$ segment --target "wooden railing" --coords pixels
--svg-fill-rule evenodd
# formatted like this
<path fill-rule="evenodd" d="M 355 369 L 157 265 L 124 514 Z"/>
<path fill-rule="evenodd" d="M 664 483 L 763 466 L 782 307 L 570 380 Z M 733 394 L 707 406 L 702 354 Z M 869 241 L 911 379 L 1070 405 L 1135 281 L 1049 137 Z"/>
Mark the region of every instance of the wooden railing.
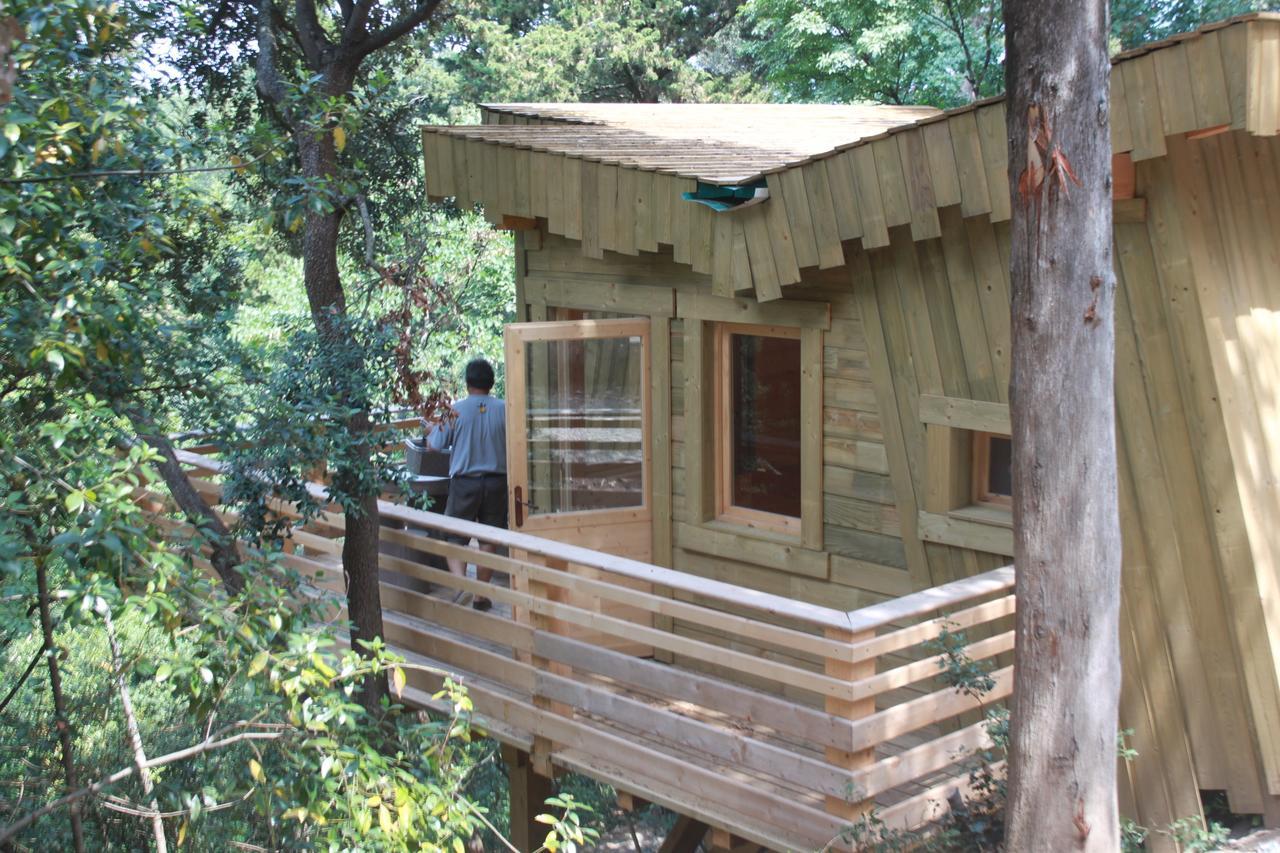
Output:
<path fill-rule="evenodd" d="M 889 827 L 914 828 L 940 817 L 950 793 L 967 790 L 967 772 L 975 754 L 992 746 L 981 711 L 1010 695 L 1014 572 L 1008 567 L 848 613 L 524 534 L 479 525 L 382 501 L 383 536 L 401 555 L 383 555 L 381 567 L 410 580 L 383 584 L 386 639 L 403 654 L 457 673 L 473 697 L 479 728 L 532 753 L 535 765 L 568 767 L 777 849 L 821 848 L 872 808 Z M 294 532 L 287 563 L 316 579 L 317 587 L 341 593 L 341 513 L 328 510 Z M 968 658 L 995 661 L 994 688 L 979 699 L 947 686 L 939 678 L 946 657 L 930 646 L 944 629 L 969 632 Z M 510 588 L 486 584 L 424 565 L 429 556 L 458 558 L 509 575 Z M 199 454 L 181 453 L 181 460 L 201 475 L 197 486 L 216 502 L 220 463 Z M 420 670 L 411 675 L 409 697 L 430 707 L 437 682 Z M 497 605 L 487 614 L 452 603 L 453 590 L 486 596 Z M 477 540 L 508 552 L 493 555 L 442 540 L 447 535 Z M 292 511 L 282 503 L 272 508 L 286 516 Z"/>

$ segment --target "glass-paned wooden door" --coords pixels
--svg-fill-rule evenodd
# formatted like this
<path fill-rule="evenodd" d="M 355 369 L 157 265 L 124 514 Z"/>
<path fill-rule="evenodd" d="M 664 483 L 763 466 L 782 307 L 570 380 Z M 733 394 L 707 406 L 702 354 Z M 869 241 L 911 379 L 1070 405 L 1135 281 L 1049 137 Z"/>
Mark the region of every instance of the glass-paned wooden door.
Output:
<path fill-rule="evenodd" d="M 581 320 L 515 324 L 506 328 L 508 469 L 511 529 L 648 563 L 652 553 L 652 511 L 650 503 L 649 321 L 633 319 Z M 632 605 L 553 587 L 546 593 L 559 601 L 650 627 L 653 615 Z M 640 656 L 652 655 L 652 648 L 623 635 L 598 633 L 581 625 L 553 620 L 551 630 L 597 645 Z M 602 577 L 597 569 L 544 559 L 545 565 L 588 577 Z M 610 574 L 610 582 L 651 592 L 651 584 Z"/>
<path fill-rule="evenodd" d="M 508 429 L 508 467 L 512 529 L 648 562 L 652 548 L 649 457 L 649 321 L 645 319 L 608 319 L 512 324 L 506 330 Z"/>

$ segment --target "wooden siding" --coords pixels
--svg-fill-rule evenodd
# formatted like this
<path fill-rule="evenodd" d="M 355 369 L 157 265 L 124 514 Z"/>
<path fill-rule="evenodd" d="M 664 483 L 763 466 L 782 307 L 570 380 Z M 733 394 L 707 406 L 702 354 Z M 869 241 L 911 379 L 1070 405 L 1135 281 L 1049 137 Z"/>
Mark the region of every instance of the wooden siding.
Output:
<path fill-rule="evenodd" d="M 1234 811 L 1275 814 L 1280 704 L 1277 686 L 1280 535 L 1275 520 L 1280 466 L 1280 370 L 1280 289 L 1274 285 L 1280 230 L 1280 141 L 1232 131 L 1189 142 L 1180 135 L 1166 139 L 1167 156 L 1138 163 L 1138 194 L 1147 201 L 1145 221 L 1116 223 L 1117 407 L 1125 571 L 1123 725 L 1131 728 L 1141 757 L 1129 774 L 1136 806 L 1153 825 L 1198 809 L 1196 789 L 1226 790 Z M 1008 225 L 963 216 L 957 207 L 941 210 L 941 237 L 917 242 L 908 227 L 892 228 L 887 249 L 849 254 L 873 368 L 880 412 L 897 412 L 882 420 L 900 512 L 917 509 L 915 526 L 903 519 L 906 553 L 925 563 L 922 573 L 933 585 L 992 566 L 1013 553 L 1007 523 L 926 506 L 941 459 L 930 438 L 934 423 L 950 429 L 992 424 L 1008 395 Z"/>
<path fill-rule="evenodd" d="M 883 130 L 851 124 L 848 142 L 811 155 L 752 145 L 748 130 L 736 141 L 671 138 L 637 123 L 569 124 L 550 109 L 547 116 L 491 108 L 482 126 L 422 128 L 427 192 L 434 197 L 454 197 L 464 206 L 480 203 L 495 223 L 504 215 L 545 218 L 550 232 L 581 241 L 581 253 L 599 259 L 603 250 L 631 255 L 669 243 L 676 261 L 715 277 L 722 294 L 754 288 L 762 302 L 783 297 L 783 289 L 803 283 L 806 269 L 839 267 L 842 240 L 858 239 L 867 250 L 889 246 L 889 228 L 908 225 L 915 240 L 939 237 L 941 210 L 959 203 L 962 215 L 1002 223 L 1010 215 L 1004 103 L 999 98 Z M 1257 16 L 1209 28 L 1116 57 L 1112 73 L 1112 149 L 1139 162 L 1166 154 L 1165 136 L 1230 126 L 1268 137 L 1280 131 L 1280 17 Z M 719 215 L 679 197 L 699 179 L 723 183 L 747 182 L 767 175 L 771 198 L 763 204 Z M 742 116 L 766 114 L 770 107 L 745 105 Z M 613 111 L 626 115 L 625 105 L 612 105 Z"/>

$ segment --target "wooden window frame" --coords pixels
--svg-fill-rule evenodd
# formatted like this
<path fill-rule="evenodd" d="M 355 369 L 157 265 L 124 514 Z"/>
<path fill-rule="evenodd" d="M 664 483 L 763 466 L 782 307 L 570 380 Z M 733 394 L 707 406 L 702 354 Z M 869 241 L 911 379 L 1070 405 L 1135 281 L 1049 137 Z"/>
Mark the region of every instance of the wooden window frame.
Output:
<path fill-rule="evenodd" d="M 797 537 L 801 537 L 805 510 L 803 448 L 801 463 L 801 481 L 798 485 L 801 495 L 801 515 L 793 517 L 734 505 L 732 501 L 733 488 L 732 391 L 730 340 L 733 335 L 748 335 L 801 341 L 802 336 L 799 328 L 783 326 L 729 323 L 714 323 L 713 328 L 712 365 L 714 393 L 715 478 L 714 499 L 715 519 L 728 523 Z M 804 370 L 804 349 L 802 345 L 796 381 L 801 383 Z"/>
<path fill-rule="evenodd" d="M 971 498 L 973 505 L 1012 509 L 1012 496 L 992 492 L 990 488 L 990 454 L 991 440 L 995 438 L 1008 440 L 1011 436 L 987 431 L 972 431 L 971 477 L 972 487 Z"/>

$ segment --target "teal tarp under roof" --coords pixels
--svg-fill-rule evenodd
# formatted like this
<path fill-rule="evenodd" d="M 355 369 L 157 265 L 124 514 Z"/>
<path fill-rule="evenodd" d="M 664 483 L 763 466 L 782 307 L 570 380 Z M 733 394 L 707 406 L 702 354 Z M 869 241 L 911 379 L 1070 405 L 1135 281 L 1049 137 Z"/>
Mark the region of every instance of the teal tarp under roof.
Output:
<path fill-rule="evenodd" d="M 708 206 L 718 213 L 761 202 L 770 197 L 764 181 L 758 181 L 743 185 L 719 185 L 699 181 L 694 192 L 682 192 L 683 200 L 696 202 Z"/>

